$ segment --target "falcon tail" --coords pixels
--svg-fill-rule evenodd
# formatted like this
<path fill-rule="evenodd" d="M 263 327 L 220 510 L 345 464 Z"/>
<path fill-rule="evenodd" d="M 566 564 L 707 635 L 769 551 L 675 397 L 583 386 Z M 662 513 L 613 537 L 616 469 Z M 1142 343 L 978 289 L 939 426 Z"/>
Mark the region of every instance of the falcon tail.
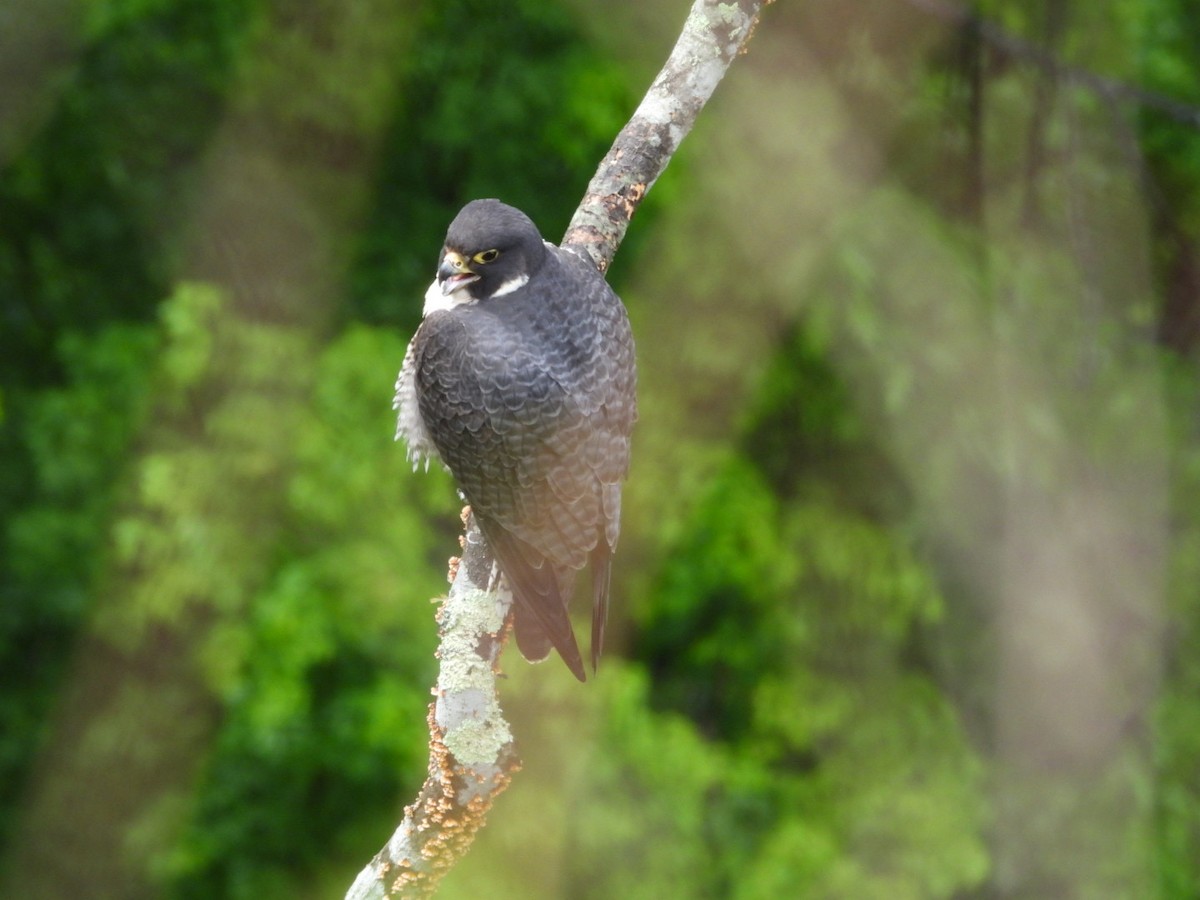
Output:
<path fill-rule="evenodd" d="M 571 570 L 556 571 L 548 560 L 537 568 L 527 561 L 527 555 L 533 551 L 499 524 L 477 515 L 479 526 L 513 593 L 514 605 L 514 632 L 518 648 L 524 658 L 534 663 L 545 659 L 551 647 L 557 650 L 565 663 L 579 681 L 587 681 L 584 666 L 567 611 L 567 604 L 571 596 L 575 573 Z"/>

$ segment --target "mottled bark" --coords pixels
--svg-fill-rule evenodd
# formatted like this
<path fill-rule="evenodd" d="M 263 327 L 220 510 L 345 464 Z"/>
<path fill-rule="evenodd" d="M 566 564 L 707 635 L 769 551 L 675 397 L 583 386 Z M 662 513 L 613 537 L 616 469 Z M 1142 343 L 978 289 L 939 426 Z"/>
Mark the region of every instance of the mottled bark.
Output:
<path fill-rule="evenodd" d="M 624 236 L 632 216 L 677 149 L 734 58 L 746 47 L 764 3 L 760 0 L 723 3 L 712 0 L 698 0 L 693 5 L 677 43 L 641 103 L 600 164 L 563 238 L 562 246 L 586 253 L 602 272 L 607 270 Z"/>
<path fill-rule="evenodd" d="M 500 708 L 497 688 L 498 658 L 504 642 L 512 595 L 506 590 L 487 592 L 492 567 L 481 535 L 470 516 L 463 516 L 466 525 L 463 552 L 448 596 L 438 609 L 440 671 L 429 713 L 430 755 L 427 779 L 388 843 L 361 872 L 346 896 L 355 900 L 388 896 L 421 897 L 431 894 L 441 877 L 466 851 L 483 822 L 495 796 L 502 792 L 520 766 L 511 732 Z"/>

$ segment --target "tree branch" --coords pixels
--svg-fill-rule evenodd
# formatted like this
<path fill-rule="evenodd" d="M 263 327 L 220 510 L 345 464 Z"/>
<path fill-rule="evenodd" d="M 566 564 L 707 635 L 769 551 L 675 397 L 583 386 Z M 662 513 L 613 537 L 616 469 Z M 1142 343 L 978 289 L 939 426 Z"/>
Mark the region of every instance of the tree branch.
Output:
<path fill-rule="evenodd" d="M 565 233 L 561 246 L 588 254 L 601 273 L 607 270 L 627 230 L 630 219 L 683 140 L 735 57 L 744 49 L 756 26 L 764 0 L 740 0 L 726 4 L 712 0 L 695 0 L 674 49 L 631 118 L 604 157 Z"/>
<path fill-rule="evenodd" d="M 495 799 L 520 766 L 510 729 L 501 712 L 497 688 L 497 662 L 505 637 L 512 595 L 506 590 L 488 592 L 492 563 L 481 534 L 469 519 L 465 519 L 464 552 L 449 594 L 438 610 L 440 672 L 429 714 L 430 756 L 427 780 L 388 843 L 359 875 L 346 895 L 348 900 L 381 900 L 386 896 L 425 897 L 469 847 Z M 728 67 L 750 37 L 764 0 L 740 0 L 728 3 L 696 0 L 672 53 L 628 124 L 623 128 L 593 178 L 561 245 L 588 255 L 602 272 L 606 270 L 625 234 L 631 217 L 687 133 Z"/>
<path fill-rule="evenodd" d="M 438 608 L 440 670 L 429 711 L 430 755 L 427 778 L 414 803 L 406 807 L 404 818 L 390 840 L 359 875 L 346 896 L 352 900 L 390 896 L 429 897 L 446 871 L 465 853 L 483 822 L 495 796 L 502 792 L 520 766 L 511 731 L 501 712 L 497 688 L 497 664 L 505 639 L 511 596 L 508 590 L 487 591 L 492 565 L 484 540 L 470 515 L 464 511 L 464 547 L 449 595 Z"/>

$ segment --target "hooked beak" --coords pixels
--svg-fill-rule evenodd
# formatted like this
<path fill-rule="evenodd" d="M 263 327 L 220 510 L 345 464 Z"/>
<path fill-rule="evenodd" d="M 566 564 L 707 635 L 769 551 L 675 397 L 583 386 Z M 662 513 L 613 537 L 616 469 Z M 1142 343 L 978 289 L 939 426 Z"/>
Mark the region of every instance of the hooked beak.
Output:
<path fill-rule="evenodd" d="M 446 250 L 438 270 L 437 277 L 444 297 L 478 280 L 480 276 L 471 270 L 467 261 L 459 252 L 452 250 Z"/>

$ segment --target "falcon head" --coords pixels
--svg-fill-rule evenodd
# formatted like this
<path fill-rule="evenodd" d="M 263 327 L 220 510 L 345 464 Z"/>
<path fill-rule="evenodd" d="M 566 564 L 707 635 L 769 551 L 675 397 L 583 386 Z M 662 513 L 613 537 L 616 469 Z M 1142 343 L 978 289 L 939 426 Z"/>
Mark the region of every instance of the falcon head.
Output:
<path fill-rule="evenodd" d="M 449 226 L 435 283 L 450 305 L 499 297 L 518 289 L 542 266 L 547 250 L 537 227 L 524 213 L 495 199 L 474 200 L 465 205 Z"/>

